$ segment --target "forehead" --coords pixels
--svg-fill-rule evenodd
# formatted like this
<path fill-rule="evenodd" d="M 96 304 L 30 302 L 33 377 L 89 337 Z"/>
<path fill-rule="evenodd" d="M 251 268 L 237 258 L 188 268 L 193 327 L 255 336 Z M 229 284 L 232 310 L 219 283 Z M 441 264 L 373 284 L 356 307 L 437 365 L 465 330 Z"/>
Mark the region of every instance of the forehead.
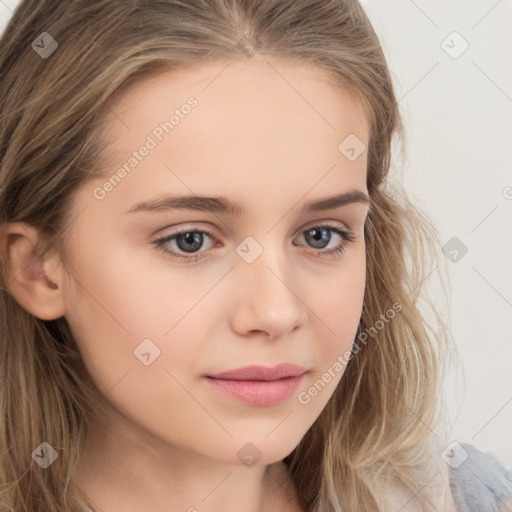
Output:
<path fill-rule="evenodd" d="M 111 98 L 110 107 L 115 110 L 128 111 L 153 96 L 166 97 L 194 92 L 208 97 L 217 98 L 227 95 L 234 101 L 232 94 L 238 92 L 244 96 L 253 95 L 258 91 L 270 93 L 284 97 L 289 97 L 291 101 L 301 99 L 314 111 L 317 100 L 333 106 L 330 100 L 334 97 L 351 102 L 356 109 L 359 107 L 356 94 L 341 86 L 332 73 L 321 67 L 305 61 L 263 56 L 258 55 L 251 59 L 194 61 L 177 65 L 174 69 L 168 68 L 142 73 L 139 78 L 125 85 Z M 325 97 L 323 101 L 315 96 L 320 92 Z"/>
<path fill-rule="evenodd" d="M 325 71 L 311 64 L 259 57 L 242 61 L 216 61 L 190 65 L 148 76 L 132 84 L 110 102 L 107 115 L 110 161 L 105 163 L 107 175 L 129 160 L 137 150 L 151 139 L 153 147 L 110 196 L 119 198 L 118 189 L 122 188 L 126 201 L 140 199 L 141 186 L 149 192 L 197 193 L 226 195 L 226 188 L 239 197 L 248 190 L 255 194 L 271 194 L 272 189 L 279 190 L 281 200 L 287 195 L 296 199 L 319 184 L 318 194 L 323 195 L 335 186 L 338 191 L 358 188 L 364 190 L 366 183 L 366 150 L 353 162 L 343 154 L 339 147 L 347 137 L 356 137 L 362 146 L 368 147 L 369 126 L 361 104 L 355 95 L 337 85 Z M 189 107 L 192 97 L 195 107 Z"/>
<path fill-rule="evenodd" d="M 310 132 L 336 132 L 339 137 L 352 128 L 363 140 L 368 130 L 366 115 L 359 100 L 355 94 L 336 84 L 334 78 L 325 70 L 306 62 L 258 57 L 250 60 L 218 61 L 185 64 L 173 70 L 152 73 L 124 88 L 109 103 L 106 115 L 113 141 L 125 145 L 131 142 L 130 136 L 145 132 L 154 126 L 154 122 L 168 120 L 171 114 L 193 96 L 198 100 L 199 108 L 194 109 L 194 117 L 201 117 L 201 123 L 211 120 L 216 122 L 213 132 L 221 132 L 223 128 L 245 127 L 244 133 L 256 128 L 255 122 L 265 122 L 268 133 L 277 123 L 287 124 L 288 131 L 282 134 L 283 139 L 294 134 L 293 126 L 297 120 L 304 122 L 303 127 L 310 127 Z"/>

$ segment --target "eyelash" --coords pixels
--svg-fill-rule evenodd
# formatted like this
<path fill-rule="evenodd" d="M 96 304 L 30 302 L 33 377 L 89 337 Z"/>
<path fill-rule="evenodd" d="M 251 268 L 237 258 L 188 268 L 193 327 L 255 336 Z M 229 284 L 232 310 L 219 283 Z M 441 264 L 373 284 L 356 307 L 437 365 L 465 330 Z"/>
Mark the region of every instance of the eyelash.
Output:
<path fill-rule="evenodd" d="M 188 262 L 193 262 L 201 259 L 200 252 L 187 256 L 171 251 L 167 247 L 167 243 L 180 236 L 189 233 L 201 233 L 209 235 L 213 240 L 217 242 L 216 238 L 210 230 L 205 228 L 203 229 L 184 229 L 157 239 L 152 242 L 158 250 L 160 250 L 165 254 L 175 259 L 182 260 L 188 260 Z M 355 240 L 355 235 L 352 231 L 344 230 L 338 228 L 330 225 L 317 225 L 306 230 L 302 233 L 316 229 L 325 229 L 334 232 L 340 236 L 344 241 L 335 248 L 325 251 L 317 251 L 320 258 L 339 257 L 344 253 L 347 245 Z"/>

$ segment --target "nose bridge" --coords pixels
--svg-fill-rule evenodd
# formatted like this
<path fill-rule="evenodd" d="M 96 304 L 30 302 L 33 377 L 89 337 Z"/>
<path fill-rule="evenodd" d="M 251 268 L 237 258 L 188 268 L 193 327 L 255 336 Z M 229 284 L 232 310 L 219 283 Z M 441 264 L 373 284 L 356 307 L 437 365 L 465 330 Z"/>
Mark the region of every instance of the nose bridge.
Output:
<path fill-rule="evenodd" d="M 277 241 L 279 238 L 275 232 L 273 236 L 259 236 L 263 243 L 258 242 L 255 237 L 247 237 L 236 249 L 240 257 L 236 265 L 243 288 L 240 294 L 239 313 L 244 320 L 245 327 L 249 330 L 264 330 L 274 336 L 281 336 L 292 330 L 304 320 L 304 306 L 298 296 L 299 292 L 295 285 L 296 281 L 292 278 L 293 272 L 290 254 L 285 251 L 284 244 Z"/>

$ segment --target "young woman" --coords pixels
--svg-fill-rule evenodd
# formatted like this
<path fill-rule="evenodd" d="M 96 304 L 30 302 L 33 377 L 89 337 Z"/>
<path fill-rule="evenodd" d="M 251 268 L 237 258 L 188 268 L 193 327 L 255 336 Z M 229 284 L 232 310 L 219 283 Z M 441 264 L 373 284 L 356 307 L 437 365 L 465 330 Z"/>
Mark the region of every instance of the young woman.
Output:
<path fill-rule="evenodd" d="M 469 445 L 450 444 L 442 432 L 440 389 L 443 365 L 453 350 L 441 318 L 435 331 L 418 308 L 429 255 L 433 258 L 436 236 L 403 191 L 388 184 L 392 138 L 403 130 L 392 83 L 377 36 L 356 0 L 93 0 L 89 1 L 23 0 L 0 40 L 0 177 L 2 284 L 0 307 L 1 510 L 21 512 L 248 511 L 400 511 L 509 510 L 510 476 L 499 463 Z"/>

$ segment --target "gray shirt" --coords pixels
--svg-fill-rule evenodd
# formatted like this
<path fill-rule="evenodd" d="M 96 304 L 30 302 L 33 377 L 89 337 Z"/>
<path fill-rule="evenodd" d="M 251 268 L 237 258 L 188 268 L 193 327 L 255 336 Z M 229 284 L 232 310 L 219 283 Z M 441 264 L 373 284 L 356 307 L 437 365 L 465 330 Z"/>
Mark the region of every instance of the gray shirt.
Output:
<path fill-rule="evenodd" d="M 507 510 L 504 503 L 512 498 L 512 471 L 507 470 L 494 455 L 482 452 L 469 443 L 460 444 L 468 453 L 468 458 L 458 468 L 450 468 L 450 484 L 456 507 L 458 512 L 496 512 L 500 510 Z"/>

